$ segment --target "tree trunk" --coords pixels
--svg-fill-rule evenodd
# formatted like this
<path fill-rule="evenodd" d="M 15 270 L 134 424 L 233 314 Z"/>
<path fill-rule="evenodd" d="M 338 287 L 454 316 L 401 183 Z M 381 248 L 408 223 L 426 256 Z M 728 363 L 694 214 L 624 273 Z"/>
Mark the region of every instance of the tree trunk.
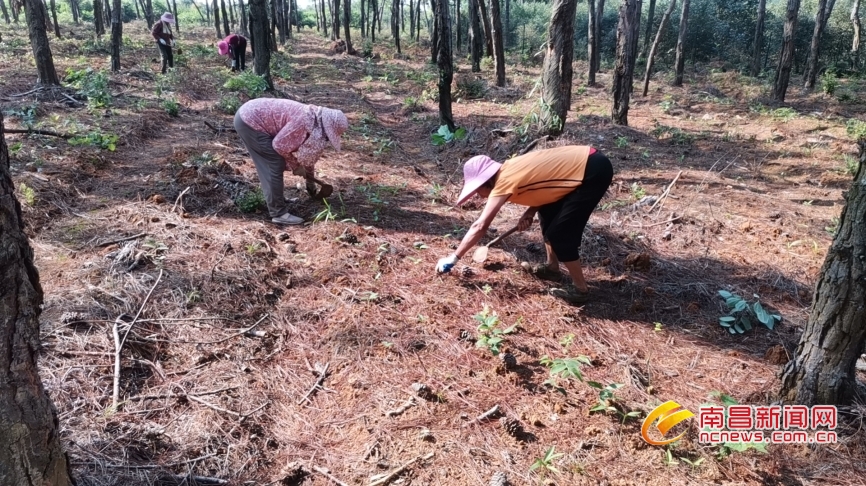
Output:
<path fill-rule="evenodd" d="M 671 0 L 671 2 L 663 15 L 662 19 L 651 48 L 647 57 L 647 65 L 645 73 L 643 91 L 642 95 L 647 97 L 649 81 L 652 71 L 655 56 L 658 50 L 658 47 L 663 36 L 676 5 L 676 0 Z"/>
<path fill-rule="evenodd" d="M 371 11 L 370 20 L 370 24 L 368 28 L 368 33 L 371 39 L 371 43 L 375 43 L 377 13 L 378 9 L 377 0 L 369 0 L 369 7 Z"/>
<path fill-rule="evenodd" d="M 851 49 L 854 67 L 856 70 L 859 65 L 859 49 L 861 38 L 861 23 L 859 14 L 860 4 L 860 0 L 854 0 L 850 17 L 854 32 L 853 31 L 852 49 Z"/>
<path fill-rule="evenodd" d="M 143 10 L 144 10 L 143 14 L 147 22 L 148 27 L 152 27 L 156 20 L 153 11 L 153 5 L 152 0 L 143 0 Z"/>
<path fill-rule="evenodd" d="M 505 14 L 504 37 L 504 47 L 507 49 L 511 47 L 513 39 L 512 38 L 512 32 L 510 15 L 511 11 L 511 0 L 505 0 Z"/>
<path fill-rule="evenodd" d="M 462 34 L 461 9 L 460 0 L 455 0 L 456 5 L 455 8 L 455 17 L 456 31 L 455 33 L 456 37 L 456 41 L 453 47 L 454 52 L 458 53 L 458 58 L 461 50 L 462 44 Z"/>
<path fill-rule="evenodd" d="M 33 263 L 33 251 L 25 234 L 20 204 L 15 197 L 4 130 L 2 114 L 0 114 L 0 213 L 2 217 L 0 236 L 0 343 L 0 445 L 0 484 L 22 486 L 67 486 L 72 484 L 68 470 L 67 457 L 60 448 L 59 429 L 56 412 L 43 387 L 37 368 L 37 355 L 40 348 L 39 323 L 43 294 L 37 269 Z M 25 14 L 32 8 L 25 5 Z"/>
<path fill-rule="evenodd" d="M 300 33 L 301 29 L 302 19 L 300 11 L 297 4 L 297 0 L 291 0 L 293 13 L 296 27 L 296 32 Z"/>
<path fill-rule="evenodd" d="M 478 0 L 468 0 L 468 7 L 469 47 L 472 72 L 480 72 L 480 63 L 484 46 L 480 22 L 478 16 L 479 10 L 477 4 Z"/>
<path fill-rule="evenodd" d="M 391 7 L 391 27 L 392 35 L 394 39 L 396 49 L 398 54 L 402 53 L 401 52 L 400 37 L 400 28 L 399 5 L 399 0 L 392 0 Z"/>
<path fill-rule="evenodd" d="M 28 26 L 28 30 L 38 75 L 38 83 L 42 85 L 59 85 L 60 83 L 54 66 L 52 53 L 50 47 L 46 27 L 45 10 L 41 0 L 24 0 L 25 15 Z"/>
<path fill-rule="evenodd" d="M 643 57 L 647 56 L 649 51 L 651 36 L 656 4 L 656 0 L 650 0 L 648 12 L 648 16 L 645 30 L 644 43 L 642 51 Z"/>
<path fill-rule="evenodd" d="M 774 80 L 773 97 L 776 101 L 784 102 L 789 81 L 794 58 L 795 49 L 794 38 L 798 21 L 798 15 L 800 4 L 800 0 L 787 0 L 786 17 L 783 32 L 782 45 L 779 56 L 779 60 Z"/>
<path fill-rule="evenodd" d="M 637 55 L 640 21 L 641 4 L 640 0 L 623 0 L 619 13 L 619 21 L 617 31 L 617 46 L 616 63 L 613 82 L 613 96 L 614 100 L 612 112 L 612 122 L 619 125 L 628 125 L 628 114 L 635 62 Z"/>
<path fill-rule="evenodd" d="M 597 0 L 595 20 L 596 33 L 595 34 L 596 42 L 595 57 L 593 61 L 596 73 L 601 71 L 600 65 L 601 45 L 603 37 L 602 28 L 602 24 L 604 16 L 604 10 L 605 0 Z"/>
<path fill-rule="evenodd" d="M 201 11 L 197 4 L 193 1 L 191 3 L 198 13 L 199 13 L 202 23 L 207 24 L 208 22 L 205 17 L 205 16 Z"/>
<path fill-rule="evenodd" d="M 437 0 L 436 10 L 439 33 L 438 35 L 437 64 L 439 72 L 438 85 L 440 125 L 447 125 L 452 132 L 456 129 L 452 112 L 451 86 L 453 79 L 453 61 L 451 47 L 450 17 L 448 0 Z"/>
<path fill-rule="evenodd" d="M 321 0 L 320 5 L 321 5 L 322 19 L 322 25 L 323 35 L 328 38 L 329 33 L 328 24 L 329 22 L 325 7 L 326 0 Z"/>
<path fill-rule="evenodd" d="M 753 54 L 750 69 L 751 76 L 756 77 L 760 75 L 762 63 L 761 62 L 763 46 L 766 10 L 766 0 L 759 0 L 757 17 L 757 21 L 753 46 Z"/>
<path fill-rule="evenodd" d="M 180 32 L 179 25 L 179 17 L 178 13 L 176 0 L 171 0 L 173 11 L 174 20 L 175 26 L 175 33 L 179 33 Z"/>
<path fill-rule="evenodd" d="M 272 0 L 273 10 L 275 10 L 274 18 L 277 25 L 279 29 L 279 44 L 284 45 L 287 39 L 285 31 L 284 20 L 285 20 L 284 13 L 284 4 L 285 0 Z"/>
<path fill-rule="evenodd" d="M 439 3 L 444 0 L 431 0 L 431 6 L 433 18 L 433 28 L 431 34 L 431 51 L 432 57 L 431 62 L 435 64 L 438 60 L 439 44 L 439 14 L 437 10 Z M 450 92 L 450 86 L 449 88 L 449 94 Z"/>
<path fill-rule="evenodd" d="M 249 37 L 250 34 L 248 25 L 248 21 L 247 8 L 245 5 L 243 0 L 238 0 L 239 13 L 240 21 L 240 27 L 242 35 Z"/>
<path fill-rule="evenodd" d="M 367 12 L 368 6 L 366 0 L 360 0 L 360 28 L 362 40 L 367 39 L 367 25 L 368 17 Z"/>
<path fill-rule="evenodd" d="M 678 36 L 678 40 L 676 45 L 675 76 L 673 86 L 681 87 L 683 83 L 684 67 L 685 60 L 684 51 L 684 46 L 688 25 L 688 18 L 689 14 L 690 0 L 683 0 Z"/>
<path fill-rule="evenodd" d="M 19 10 L 21 7 L 20 3 L 19 3 L 15 0 L 10 0 L 10 8 L 12 12 L 13 22 L 17 24 L 19 20 Z"/>
<path fill-rule="evenodd" d="M 571 103 L 571 87 L 573 75 L 574 31 L 574 25 L 577 0 L 554 0 L 549 28 L 547 49 L 542 70 L 543 102 L 541 117 L 547 133 L 551 135 L 559 135 L 563 130 L 568 110 Z"/>
<path fill-rule="evenodd" d="M 409 37 L 410 41 L 411 41 L 413 34 L 415 30 L 415 12 L 414 8 L 415 0 L 409 0 L 409 20 L 410 18 Z M 459 42 L 458 45 L 459 47 Z"/>
<path fill-rule="evenodd" d="M 122 41 L 122 13 L 121 0 L 113 0 L 113 5 L 111 29 L 111 46 L 110 50 L 111 64 L 111 70 L 114 72 L 119 72 L 121 68 L 120 57 L 120 52 Z"/>
<path fill-rule="evenodd" d="M 104 22 L 103 24 L 102 4 L 102 0 L 93 0 L 93 13 L 95 32 L 98 38 L 105 33 Z"/>
<path fill-rule="evenodd" d="M 278 52 L 276 33 L 277 17 L 277 13 L 275 3 L 278 0 L 273 0 L 267 1 L 266 8 L 270 7 L 270 14 L 269 18 L 270 22 L 268 29 L 268 34 L 269 40 L 267 44 L 271 52 Z M 227 31 L 226 35 L 230 34 Z"/>
<path fill-rule="evenodd" d="M 230 18 L 230 25 L 231 29 L 230 32 L 235 30 L 237 24 L 236 21 L 235 11 L 235 7 L 232 1 L 233 0 L 229 0 L 228 9 L 229 14 Z M 176 0 L 172 0 L 175 5 L 176 10 Z M 176 13 L 175 15 L 176 19 L 178 17 Z"/>
<path fill-rule="evenodd" d="M 588 64 L 588 72 L 587 85 L 591 87 L 596 85 L 596 66 L 594 61 L 598 47 L 598 39 L 596 36 L 596 24 L 597 20 L 595 8 L 595 0 L 587 0 L 588 6 L 588 27 L 587 46 L 588 50 L 587 54 Z"/>
<path fill-rule="evenodd" d="M 222 10 L 223 26 L 223 32 L 225 32 L 227 37 L 231 33 L 231 29 L 229 27 L 229 17 L 226 11 L 226 0 L 220 0 L 220 9 Z M 177 19 L 177 16 L 173 17 Z"/>
<path fill-rule="evenodd" d="M 69 0 L 70 12 L 73 18 L 73 22 L 76 24 L 79 24 L 79 14 L 77 2 L 76 0 Z M 3 10 L 5 14 L 5 5 L 3 5 Z M 8 24 L 8 18 L 7 21 Z"/>
<path fill-rule="evenodd" d="M 866 224 L 863 216 L 866 212 L 866 139 L 858 142 L 860 164 L 852 185 L 846 195 L 846 204 L 842 211 L 837 232 L 826 256 L 816 287 L 809 317 L 794 357 L 783 370 L 781 396 L 784 401 L 807 405 L 841 405 L 850 403 L 858 386 L 854 367 L 866 344 L 866 307 L 863 302 L 866 291 Z"/>
<path fill-rule="evenodd" d="M 478 5 L 480 10 L 479 15 L 484 29 L 485 41 L 486 57 L 492 57 L 493 53 L 492 30 L 485 0 L 477 0 Z"/>
<path fill-rule="evenodd" d="M 258 75 L 263 76 L 267 83 L 269 90 L 273 90 L 273 86 L 270 74 L 270 63 L 271 49 L 268 44 L 270 39 L 268 24 L 267 0 L 250 0 L 249 4 L 250 28 L 255 45 L 254 62 L 254 72 Z"/>
<path fill-rule="evenodd" d="M 214 24 L 216 35 L 218 39 L 222 39 L 224 37 L 221 31 L 220 24 L 219 9 L 218 0 L 213 0 L 213 4 L 212 7 Z M 228 35 L 228 33 L 225 34 Z"/>
<path fill-rule="evenodd" d="M 351 8 L 351 0 L 343 0 L 343 4 L 344 16 L 343 15 L 344 34 L 346 45 L 347 53 L 355 56 L 356 52 L 351 43 L 350 30 Z"/>
<path fill-rule="evenodd" d="M 505 87 L 506 83 L 505 68 L 505 61 L 503 41 L 503 31 L 500 12 L 499 0 L 490 0 L 491 25 L 494 48 L 494 56 L 496 68 L 496 86 L 501 87 Z"/>
<path fill-rule="evenodd" d="M 340 38 L 340 10 L 340 0 L 333 0 L 333 7 L 332 16 L 333 20 L 332 31 L 333 36 L 336 40 Z"/>
<path fill-rule="evenodd" d="M 5 23 L 10 24 L 10 19 L 8 11 L 4 0 L 0 0 L 0 9 L 2 9 L 2 14 L 5 21 Z"/>
<path fill-rule="evenodd" d="M 816 83 L 819 64 L 820 43 L 826 23 L 825 14 L 827 14 L 827 0 L 818 0 L 818 6 L 816 14 L 815 26 L 813 32 L 807 64 L 804 73 L 804 87 L 808 90 L 813 90 Z"/>
<path fill-rule="evenodd" d="M 50 4 L 53 23 L 53 27 L 55 35 L 58 39 L 61 38 L 60 28 L 57 20 L 56 5 L 55 0 L 50 0 Z"/>
<path fill-rule="evenodd" d="M 416 23 L 415 40 L 416 44 L 420 42 L 421 20 L 421 0 L 417 0 L 416 5 Z M 426 10 L 425 12 L 425 18 L 426 16 Z"/>
<path fill-rule="evenodd" d="M 828 22 L 834 8 L 836 0 L 827 0 L 824 16 L 823 23 L 824 24 L 822 30 L 826 32 Z"/>

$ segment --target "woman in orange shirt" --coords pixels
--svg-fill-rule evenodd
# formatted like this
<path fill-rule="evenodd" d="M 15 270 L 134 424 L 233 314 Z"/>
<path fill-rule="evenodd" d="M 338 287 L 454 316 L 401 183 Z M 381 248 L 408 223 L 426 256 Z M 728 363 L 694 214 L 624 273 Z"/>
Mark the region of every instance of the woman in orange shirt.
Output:
<path fill-rule="evenodd" d="M 547 252 L 547 262 L 541 266 L 534 267 L 524 262 L 523 267 L 540 278 L 557 279 L 561 277 L 559 262 L 565 265 L 573 281 L 574 289 L 554 288 L 550 293 L 571 303 L 582 303 L 588 301 L 588 291 L 579 258 L 583 232 L 591 214 L 611 184 L 613 173 L 611 161 L 595 149 L 588 146 L 566 146 L 537 151 L 499 163 L 486 156 L 477 156 L 467 161 L 464 167 L 464 186 L 456 205 L 460 206 L 476 194 L 487 198 L 487 203 L 478 220 L 474 222 L 453 254 L 439 260 L 436 268 L 438 272 L 447 272 L 483 237 L 498 212 L 506 202 L 528 206 L 517 225 L 520 231 L 527 230 L 538 213 Z"/>

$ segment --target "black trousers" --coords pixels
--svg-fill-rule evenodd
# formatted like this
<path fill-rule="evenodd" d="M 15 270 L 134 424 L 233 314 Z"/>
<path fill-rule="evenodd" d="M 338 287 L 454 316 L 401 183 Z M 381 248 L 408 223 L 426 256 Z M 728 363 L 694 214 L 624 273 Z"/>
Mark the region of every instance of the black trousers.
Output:
<path fill-rule="evenodd" d="M 581 185 L 558 201 L 539 207 L 538 214 L 544 240 L 550 244 L 558 260 L 562 262 L 567 262 L 579 260 L 583 233 L 590 216 L 606 192 L 612 181 L 613 173 L 612 165 L 609 159 L 598 151 L 589 156 L 583 181 Z"/>
<path fill-rule="evenodd" d="M 162 60 L 162 64 L 161 73 L 164 74 L 167 72 L 167 68 L 169 67 L 173 68 L 173 52 L 171 46 L 158 43 L 158 46 L 161 54 Z"/>
<path fill-rule="evenodd" d="M 232 71 L 238 71 L 236 70 L 245 71 L 245 58 L 247 43 L 245 39 L 241 38 L 239 42 L 237 47 L 229 46 L 230 53 L 233 61 Z"/>

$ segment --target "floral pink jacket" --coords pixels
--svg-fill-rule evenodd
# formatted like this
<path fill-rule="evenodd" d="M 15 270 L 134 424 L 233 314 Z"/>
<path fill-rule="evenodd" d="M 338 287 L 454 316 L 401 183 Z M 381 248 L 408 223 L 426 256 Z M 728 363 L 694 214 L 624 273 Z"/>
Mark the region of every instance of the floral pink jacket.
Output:
<path fill-rule="evenodd" d="M 251 128 L 274 137 L 272 143 L 274 150 L 285 159 L 288 170 L 293 170 L 300 165 L 312 172 L 316 162 L 329 142 L 339 151 L 341 134 L 348 128 L 348 121 L 341 111 L 312 105 L 308 105 L 286 99 L 258 98 L 246 103 L 237 111 L 242 120 Z"/>

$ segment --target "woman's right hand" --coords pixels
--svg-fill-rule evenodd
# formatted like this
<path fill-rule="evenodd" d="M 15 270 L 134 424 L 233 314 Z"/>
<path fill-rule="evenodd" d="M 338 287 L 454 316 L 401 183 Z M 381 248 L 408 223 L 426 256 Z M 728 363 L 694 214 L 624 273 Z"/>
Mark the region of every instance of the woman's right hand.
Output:
<path fill-rule="evenodd" d="M 535 217 L 535 211 L 527 210 L 521 217 L 517 225 L 518 231 L 525 231 L 531 227 Z"/>

